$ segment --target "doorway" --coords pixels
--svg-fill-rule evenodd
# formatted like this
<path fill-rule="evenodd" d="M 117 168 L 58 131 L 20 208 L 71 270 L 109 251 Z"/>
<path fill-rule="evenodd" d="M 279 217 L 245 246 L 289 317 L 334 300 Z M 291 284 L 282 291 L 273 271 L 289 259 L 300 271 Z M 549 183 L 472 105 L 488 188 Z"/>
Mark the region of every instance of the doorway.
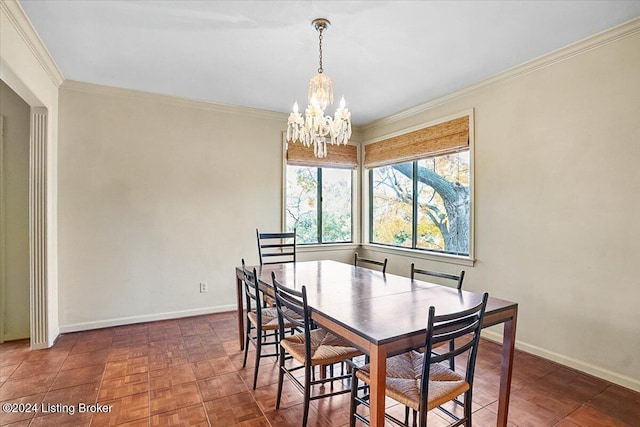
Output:
<path fill-rule="evenodd" d="M 29 185 L 30 127 L 31 107 L 3 81 L 0 80 L 0 292 L 0 342 L 30 338 L 30 271 L 29 236 Z"/>

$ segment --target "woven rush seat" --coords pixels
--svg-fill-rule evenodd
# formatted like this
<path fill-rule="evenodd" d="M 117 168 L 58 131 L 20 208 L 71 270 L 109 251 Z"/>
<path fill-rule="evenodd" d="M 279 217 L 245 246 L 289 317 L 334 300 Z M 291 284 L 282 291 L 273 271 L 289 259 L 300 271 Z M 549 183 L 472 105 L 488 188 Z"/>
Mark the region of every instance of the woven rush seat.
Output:
<path fill-rule="evenodd" d="M 311 351 L 311 362 L 312 366 L 323 365 L 329 365 L 362 355 L 359 350 L 353 347 L 348 343 L 323 329 L 319 328 L 310 331 Z M 300 363 L 305 363 L 305 334 L 294 334 L 281 340 L 281 346 Z"/>
<path fill-rule="evenodd" d="M 416 351 L 412 351 L 387 359 L 386 394 L 395 400 L 417 411 L 420 403 L 420 384 L 422 377 L 423 360 L 424 355 Z M 461 375 L 439 364 L 430 365 L 429 388 L 429 400 L 426 410 L 430 410 L 451 400 L 468 390 L 470 386 Z M 369 384 L 370 366 L 366 364 L 355 373 L 359 379 Z"/>
<path fill-rule="evenodd" d="M 263 308 L 262 307 L 261 314 L 262 325 L 258 325 L 258 320 L 256 311 L 247 312 L 247 316 L 251 323 L 256 326 L 261 326 L 261 330 L 276 330 L 279 328 L 278 319 L 277 308 L 273 307 Z M 284 327 L 288 329 L 289 328 L 293 328 L 295 325 L 289 322 L 285 322 Z M 289 310 L 292 316 L 297 316 L 296 313 Z"/>

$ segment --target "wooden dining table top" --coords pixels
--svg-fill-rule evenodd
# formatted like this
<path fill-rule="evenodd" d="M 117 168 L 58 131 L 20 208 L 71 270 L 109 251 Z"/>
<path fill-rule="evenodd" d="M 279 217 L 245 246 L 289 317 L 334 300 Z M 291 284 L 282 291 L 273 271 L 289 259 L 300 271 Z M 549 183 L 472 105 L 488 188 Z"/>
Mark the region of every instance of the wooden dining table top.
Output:
<path fill-rule="evenodd" d="M 412 337 L 424 338 L 429 307 L 435 306 L 437 315 L 453 313 L 480 304 L 483 295 L 436 284 L 368 269 L 330 260 L 291 263 L 256 266 L 257 275 L 262 285 L 272 286 L 271 272 L 283 285 L 299 290 L 305 285 L 309 304 L 312 309 L 375 345 L 379 345 Z M 513 307 L 515 303 L 490 297 L 486 310 L 488 314 Z M 405 345 L 399 347 L 395 351 L 403 351 L 412 346 L 409 341 L 405 341 Z"/>

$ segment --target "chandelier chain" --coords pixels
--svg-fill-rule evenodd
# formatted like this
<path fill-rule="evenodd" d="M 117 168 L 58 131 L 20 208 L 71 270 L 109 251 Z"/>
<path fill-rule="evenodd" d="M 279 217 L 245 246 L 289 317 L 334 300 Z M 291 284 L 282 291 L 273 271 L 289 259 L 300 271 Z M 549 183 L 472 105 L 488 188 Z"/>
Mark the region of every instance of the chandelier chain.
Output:
<path fill-rule="evenodd" d="M 320 26 L 319 31 L 319 66 L 318 73 L 323 73 L 323 60 L 322 49 L 323 33 L 322 35 L 324 28 Z"/>

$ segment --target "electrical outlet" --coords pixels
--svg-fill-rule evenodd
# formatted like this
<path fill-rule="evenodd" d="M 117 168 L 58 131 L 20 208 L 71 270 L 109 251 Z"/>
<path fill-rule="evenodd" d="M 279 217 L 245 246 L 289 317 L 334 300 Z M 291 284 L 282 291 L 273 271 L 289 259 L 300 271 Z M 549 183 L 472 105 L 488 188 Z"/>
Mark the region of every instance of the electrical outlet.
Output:
<path fill-rule="evenodd" d="M 199 287 L 200 285 L 200 293 L 204 293 L 208 292 L 208 286 L 207 282 L 200 282 Z"/>

